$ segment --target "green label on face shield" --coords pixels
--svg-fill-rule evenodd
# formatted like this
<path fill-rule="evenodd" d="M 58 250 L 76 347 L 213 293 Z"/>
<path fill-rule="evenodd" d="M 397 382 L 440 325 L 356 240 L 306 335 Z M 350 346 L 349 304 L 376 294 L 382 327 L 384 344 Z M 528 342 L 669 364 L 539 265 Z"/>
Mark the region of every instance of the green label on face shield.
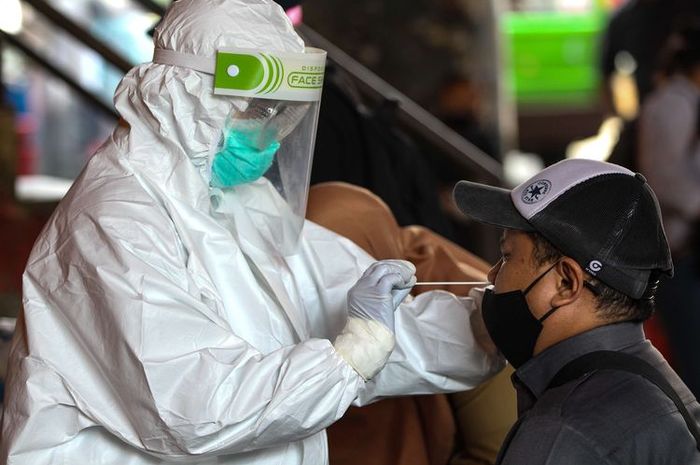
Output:
<path fill-rule="evenodd" d="M 219 53 L 217 56 L 215 74 L 215 87 L 218 88 L 238 89 L 248 91 L 252 90 L 260 85 L 265 75 L 265 69 L 258 57 L 246 54 L 230 53 Z"/>
<path fill-rule="evenodd" d="M 248 49 L 225 49 L 217 52 L 214 82 L 214 93 L 226 95 L 295 101 L 319 101 L 324 78 L 326 52 L 320 49 L 306 48 L 304 53 L 293 53 L 281 52 L 269 53 Z"/>

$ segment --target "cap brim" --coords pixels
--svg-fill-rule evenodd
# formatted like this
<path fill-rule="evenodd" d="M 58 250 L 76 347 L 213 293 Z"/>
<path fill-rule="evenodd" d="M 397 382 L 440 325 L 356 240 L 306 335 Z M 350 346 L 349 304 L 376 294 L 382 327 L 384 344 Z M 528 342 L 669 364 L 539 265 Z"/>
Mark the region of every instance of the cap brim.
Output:
<path fill-rule="evenodd" d="M 459 209 L 467 216 L 479 222 L 507 229 L 527 231 L 535 231 L 532 225 L 522 217 L 515 207 L 511 199 L 510 190 L 467 181 L 461 181 L 456 184 L 453 193 L 455 202 Z"/>

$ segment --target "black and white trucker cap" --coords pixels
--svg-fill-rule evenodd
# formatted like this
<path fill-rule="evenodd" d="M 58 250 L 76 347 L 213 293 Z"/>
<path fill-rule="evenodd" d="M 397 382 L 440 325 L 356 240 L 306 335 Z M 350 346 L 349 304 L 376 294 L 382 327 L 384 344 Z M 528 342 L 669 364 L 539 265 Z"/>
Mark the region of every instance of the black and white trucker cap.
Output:
<path fill-rule="evenodd" d="M 643 176 L 615 164 L 585 159 L 567 159 L 548 167 L 512 190 L 465 181 L 458 182 L 453 193 L 456 204 L 464 214 L 480 222 L 508 229 L 538 232 L 564 254 L 574 259 L 590 274 L 609 286 L 634 299 L 642 298 L 649 285 L 655 283 L 661 274 L 673 276 L 673 266 L 657 199 Z"/>

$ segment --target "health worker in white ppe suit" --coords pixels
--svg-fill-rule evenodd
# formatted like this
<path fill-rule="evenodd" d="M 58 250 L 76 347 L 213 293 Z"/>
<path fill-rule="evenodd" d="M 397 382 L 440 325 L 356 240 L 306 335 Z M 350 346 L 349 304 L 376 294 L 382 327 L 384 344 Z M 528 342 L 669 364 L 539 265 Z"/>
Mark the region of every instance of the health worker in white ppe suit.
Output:
<path fill-rule="evenodd" d="M 500 356 L 481 350 L 469 324 L 475 302 L 444 292 L 427 293 L 398 305 L 412 287 L 414 269 L 407 261 L 375 261 L 350 241 L 303 219 L 325 57 L 321 50 L 306 49 L 281 8 L 269 0 L 181 0 L 174 2 L 155 31 L 154 61 L 134 67 L 122 80 L 113 100 L 124 121 L 91 159 L 44 229 L 34 248 L 24 274 L 23 307 L 12 346 L 0 448 L 0 464 L 140 465 L 176 462 L 191 464 L 324 464 L 328 461 L 325 428 L 341 417 L 351 404 L 361 405 L 384 396 L 463 390 L 479 384 L 503 367 Z"/>

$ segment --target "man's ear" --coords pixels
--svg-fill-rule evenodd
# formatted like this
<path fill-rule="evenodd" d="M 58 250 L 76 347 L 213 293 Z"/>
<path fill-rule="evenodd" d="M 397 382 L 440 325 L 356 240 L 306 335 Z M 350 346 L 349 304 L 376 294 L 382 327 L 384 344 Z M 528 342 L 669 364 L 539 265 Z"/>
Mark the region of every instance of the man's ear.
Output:
<path fill-rule="evenodd" d="M 576 301 L 580 296 L 584 288 L 584 271 L 576 261 L 569 257 L 563 257 L 555 267 L 556 272 L 555 275 L 557 292 L 552 299 L 551 303 L 552 307 L 558 307 L 568 305 Z"/>

